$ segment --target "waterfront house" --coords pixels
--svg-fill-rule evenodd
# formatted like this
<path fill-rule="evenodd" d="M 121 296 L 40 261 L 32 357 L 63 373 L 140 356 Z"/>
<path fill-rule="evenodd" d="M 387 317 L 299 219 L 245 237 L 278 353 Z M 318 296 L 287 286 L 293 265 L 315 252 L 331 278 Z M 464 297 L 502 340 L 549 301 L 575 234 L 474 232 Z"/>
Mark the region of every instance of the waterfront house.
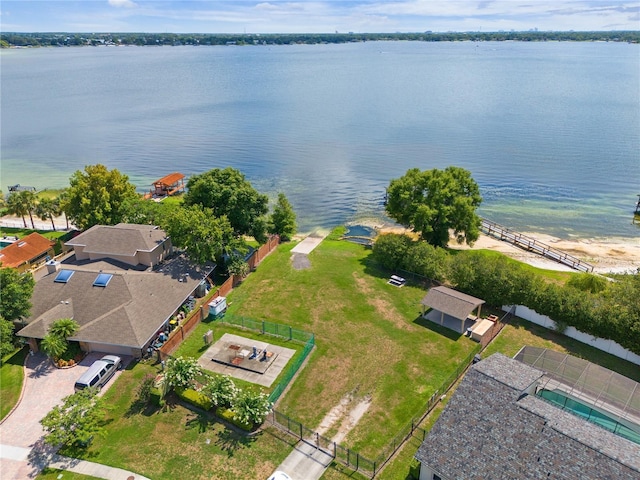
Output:
<path fill-rule="evenodd" d="M 170 241 L 163 230 L 147 225 L 119 224 L 115 226 L 95 226 L 65 244 L 75 252 L 62 262 L 47 263 L 48 273 L 36 282 L 32 299 L 31 315 L 25 320 L 17 335 L 27 338 L 32 349 L 37 350 L 41 339 L 46 335 L 52 322 L 61 318 L 73 318 L 80 326 L 79 332 L 68 340 L 79 342 L 83 351 L 94 351 L 138 357 L 144 354 L 160 332 L 169 327 L 169 323 L 184 305 L 193 305 L 194 296 L 202 296 L 202 285 L 207 283 L 215 265 L 193 265 L 188 259 L 174 251 Z"/>
<path fill-rule="evenodd" d="M 3 268 L 15 268 L 20 272 L 24 272 L 47 261 L 54 256 L 54 249 L 55 241 L 50 240 L 38 233 L 34 232 L 20 239 L 16 239 L 6 246 L 0 252 L 0 263 Z"/>
<path fill-rule="evenodd" d="M 637 383 L 618 374 L 580 359 L 556 352 L 549 353 L 537 351 L 524 355 L 529 364 L 497 353 L 471 367 L 415 455 L 420 462 L 420 480 L 488 479 L 496 480 L 533 479 L 599 480 L 603 479 L 636 480 L 640 477 L 640 427 L 639 409 L 640 390 Z"/>

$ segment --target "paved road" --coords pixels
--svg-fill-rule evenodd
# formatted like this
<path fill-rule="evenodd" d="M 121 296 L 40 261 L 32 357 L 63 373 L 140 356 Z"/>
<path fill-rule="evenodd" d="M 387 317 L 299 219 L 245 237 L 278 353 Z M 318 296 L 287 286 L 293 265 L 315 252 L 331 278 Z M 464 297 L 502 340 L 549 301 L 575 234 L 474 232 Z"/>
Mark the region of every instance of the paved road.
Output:
<path fill-rule="evenodd" d="M 276 470 L 282 471 L 288 474 L 292 480 L 319 480 L 333 460 L 332 456 L 329 455 L 307 443 L 300 441 L 294 448 L 287 458 L 284 460 Z"/>
<path fill-rule="evenodd" d="M 60 369 L 53 367 L 45 355 L 40 353 L 27 357 L 25 368 L 25 380 L 21 398 L 16 408 L 0 423 L 0 479 L 5 480 L 22 480 L 35 477 L 47 465 L 61 469 L 66 469 L 110 480 L 126 480 L 130 478 L 145 480 L 145 477 L 122 470 L 90 462 L 81 461 L 57 455 L 55 449 L 44 444 L 42 438 L 44 433 L 39 421 L 56 405 L 61 403 L 63 398 L 73 393 L 73 386 L 76 379 L 102 354 L 94 353 L 90 354 L 74 368 Z M 109 382 L 110 386 L 115 379 Z M 117 372 L 116 377 L 121 373 Z"/>

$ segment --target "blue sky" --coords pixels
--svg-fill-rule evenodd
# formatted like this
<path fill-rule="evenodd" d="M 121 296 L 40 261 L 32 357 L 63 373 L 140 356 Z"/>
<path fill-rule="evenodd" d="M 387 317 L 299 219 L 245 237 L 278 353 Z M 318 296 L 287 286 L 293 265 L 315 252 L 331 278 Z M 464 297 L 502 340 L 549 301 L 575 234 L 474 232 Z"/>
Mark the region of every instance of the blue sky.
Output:
<path fill-rule="evenodd" d="M 297 0 L 234 1 L 108 0 L 39 0 L 3 0 L 0 4 L 0 26 L 2 31 L 25 32 L 154 32 L 197 33 L 298 33 L 353 32 L 482 31 L 516 30 L 521 31 L 536 28 L 540 30 L 640 30 L 640 1 L 562 0 Z"/>

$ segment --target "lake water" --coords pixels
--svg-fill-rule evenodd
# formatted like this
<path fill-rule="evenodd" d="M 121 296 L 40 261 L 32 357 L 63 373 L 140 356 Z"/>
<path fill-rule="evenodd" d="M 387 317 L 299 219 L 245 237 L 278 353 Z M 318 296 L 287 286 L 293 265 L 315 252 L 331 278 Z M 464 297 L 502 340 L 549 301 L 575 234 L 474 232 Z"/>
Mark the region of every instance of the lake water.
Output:
<path fill-rule="evenodd" d="M 152 181 L 176 170 L 188 175 L 227 165 L 241 170 L 258 190 L 273 197 L 282 190 L 295 207 L 302 232 L 365 219 L 383 220 L 385 186 L 410 168 L 431 169 L 455 165 L 468 169 L 480 186 L 484 201 L 479 211 L 482 216 L 520 231 L 543 232 L 563 237 L 637 237 L 640 232 L 631 215 L 640 190 L 640 46 L 620 43 L 473 43 L 372 42 L 352 44 L 299 46 L 62 48 L 1 51 L 1 189 L 16 183 L 43 188 L 65 187 L 72 172 L 98 162 L 126 173 L 141 192 L 149 189 Z"/>

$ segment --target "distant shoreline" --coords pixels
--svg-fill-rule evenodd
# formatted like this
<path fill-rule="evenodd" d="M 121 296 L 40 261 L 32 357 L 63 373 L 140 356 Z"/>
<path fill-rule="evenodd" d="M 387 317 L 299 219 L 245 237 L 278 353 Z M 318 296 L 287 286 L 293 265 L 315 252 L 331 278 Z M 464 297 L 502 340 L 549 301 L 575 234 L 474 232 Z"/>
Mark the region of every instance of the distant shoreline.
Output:
<path fill-rule="evenodd" d="M 1 45 L 5 48 L 84 46 L 247 46 L 309 44 L 334 44 L 379 41 L 412 41 L 435 42 L 470 41 L 478 42 L 499 41 L 542 42 L 557 41 L 586 42 L 619 42 L 640 44 L 640 31 L 539 31 L 536 29 L 527 31 L 467 32 L 435 32 L 431 31 L 402 33 L 358 33 L 350 32 L 291 34 L 255 34 L 249 33 L 237 34 L 169 33 L 104 32 L 100 33 L 39 32 L 4 32 L 0 34 Z"/>

